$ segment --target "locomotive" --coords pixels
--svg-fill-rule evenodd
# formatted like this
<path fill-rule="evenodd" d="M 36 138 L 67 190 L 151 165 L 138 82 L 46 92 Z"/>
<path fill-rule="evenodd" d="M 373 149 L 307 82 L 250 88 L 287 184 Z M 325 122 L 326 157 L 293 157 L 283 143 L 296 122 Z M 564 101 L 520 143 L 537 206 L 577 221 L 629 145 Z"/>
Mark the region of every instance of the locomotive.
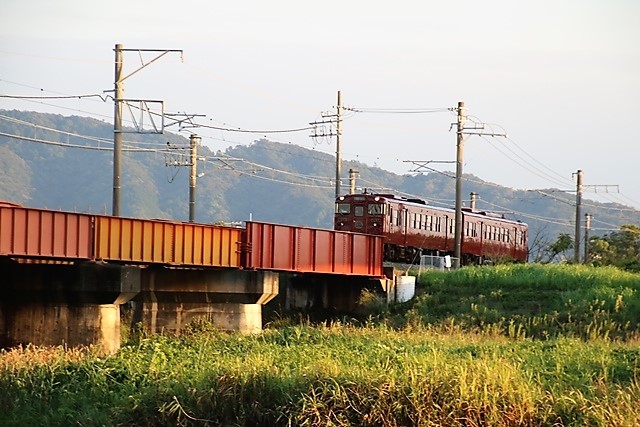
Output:
<path fill-rule="evenodd" d="M 352 194 L 341 196 L 336 199 L 334 222 L 334 229 L 342 231 L 347 231 L 384 236 L 384 261 L 413 262 L 420 255 L 453 255 L 455 243 L 455 210 L 431 206 L 421 199 L 410 199 L 389 194 L 365 194 Z M 497 260 L 511 260 L 525 263 L 528 254 L 527 237 L 528 226 L 524 223 L 506 219 L 499 215 L 467 208 L 462 208 L 461 255 L 463 264 L 480 264 Z"/>

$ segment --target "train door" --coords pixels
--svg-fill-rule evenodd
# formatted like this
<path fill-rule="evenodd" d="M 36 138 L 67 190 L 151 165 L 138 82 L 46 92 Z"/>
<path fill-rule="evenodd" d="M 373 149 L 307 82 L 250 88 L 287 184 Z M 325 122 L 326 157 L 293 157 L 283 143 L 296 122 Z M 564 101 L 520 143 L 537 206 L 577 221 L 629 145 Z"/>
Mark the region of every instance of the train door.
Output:
<path fill-rule="evenodd" d="M 408 227 L 410 221 L 409 220 L 409 211 L 406 207 L 401 205 L 400 220 L 401 223 L 399 224 L 401 227 L 403 236 L 404 246 L 407 247 L 408 245 L 409 232 Z"/>
<path fill-rule="evenodd" d="M 352 205 L 353 209 L 354 220 L 354 232 L 365 233 L 366 221 L 365 213 L 366 211 L 366 201 L 364 198 L 360 198 L 355 197 Z"/>
<path fill-rule="evenodd" d="M 447 215 L 445 218 L 445 251 L 453 253 L 455 249 L 454 247 L 455 243 L 455 218 Z"/>

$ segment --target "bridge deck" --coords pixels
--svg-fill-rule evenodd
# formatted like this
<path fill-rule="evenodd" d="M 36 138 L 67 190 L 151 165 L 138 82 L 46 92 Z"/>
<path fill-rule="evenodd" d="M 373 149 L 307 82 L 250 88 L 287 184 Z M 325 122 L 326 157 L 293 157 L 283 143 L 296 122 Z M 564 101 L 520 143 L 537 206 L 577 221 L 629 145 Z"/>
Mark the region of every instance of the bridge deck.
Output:
<path fill-rule="evenodd" d="M 339 231 L 247 221 L 246 228 L 156 220 L 127 218 L 30 208 L 0 202 L 0 257 L 56 262 L 94 261 L 146 265 L 155 264 L 188 267 L 226 268 L 382 277 L 382 237 Z"/>

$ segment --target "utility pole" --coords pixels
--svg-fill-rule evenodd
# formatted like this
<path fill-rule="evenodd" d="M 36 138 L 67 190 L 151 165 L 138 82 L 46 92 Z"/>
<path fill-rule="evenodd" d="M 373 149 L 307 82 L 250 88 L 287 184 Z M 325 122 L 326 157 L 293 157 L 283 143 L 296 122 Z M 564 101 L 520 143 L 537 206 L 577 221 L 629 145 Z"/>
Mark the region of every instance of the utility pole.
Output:
<path fill-rule="evenodd" d="M 604 189 L 604 192 L 609 193 L 610 188 L 615 189 L 616 192 L 619 192 L 619 186 L 615 184 L 605 185 L 583 185 L 583 170 L 578 170 L 575 174 L 577 177 L 576 200 L 575 227 L 574 262 L 580 264 L 580 245 L 581 239 L 580 230 L 582 196 L 584 188 L 590 188 L 597 193 L 599 189 Z M 586 253 L 588 242 L 585 234 L 585 253 Z M 590 214 L 588 218 L 591 218 Z M 585 256 L 585 262 L 586 260 L 586 255 Z"/>
<path fill-rule="evenodd" d="M 460 101 L 455 109 L 457 112 L 457 122 L 451 125 L 456 125 L 456 145 L 457 149 L 456 156 L 456 168 L 455 223 L 454 256 L 457 260 L 459 267 L 462 263 L 461 255 L 462 229 L 462 175 L 464 147 L 464 135 L 472 135 L 498 137 L 496 136 L 506 137 L 506 133 L 484 132 L 485 124 L 481 123 L 476 124 L 472 127 L 465 127 L 466 119 L 464 112 L 465 109 L 464 102 Z"/>
<path fill-rule="evenodd" d="M 580 237 L 581 225 L 581 208 L 583 185 L 583 170 L 578 170 L 575 175 L 577 176 L 576 201 L 575 226 L 574 253 L 574 260 L 575 264 L 580 263 L 580 243 L 581 235 Z"/>
<path fill-rule="evenodd" d="M 585 215 L 585 240 L 584 257 L 584 261 L 585 265 L 588 261 L 589 257 L 589 234 L 591 222 L 591 216 L 588 212 Z"/>
<path fill-rule="evenodd" d="M 312 138 L 336 136 L 336 168 L 335 197 L 338 198 L 341 192 L 341 133 L 342 111 L 343 109 L 341 97 L 341 91 L 337 91 L 337 109 L 336 114 L 322 113 L 323 120 L 309 123 L 313 128 Z M 329 124 L 331 127 L 328 132 L 322 130 L 318 130 L 317 125 Z M 333 125 L 335 125 L 335 133 L 333 130 Z"/>
<path fill-rule="evenodd" d="M 342 108 L 341 95 L 341 91 L 337 91 L 337 112 L 336 135 L 336 184 L 335 197 L 338 198 L 341 192 L 341 116 Z"/>
<path fill-rule="evenodd" d="M 204 158 L 198 158 L 197 152 L 197 148 L 202 139 L 195 134 L 191 134 L 190 139 L 190 144 L 189 148 L 185 147 L 173 147 L 168 143 L 168 150 L 180 151 L 189 150 L 190 152 L 188 160 L 185 160 L 186 156 L 181 153 L 174 154 L 170 151 L 165 158 L 165 166 L 170 167 L 190 167 L 189 182 L 189 222 L 195 222 L 196 194 L 196 182 L 198 177 L 197 170 L 197 160 L 204 160 Z"/>
<path fill-rule="evenodd" d="M 458 261 L 458 266 L 461 266 L 461 251 L 462 217 L 462 167 L 464 147 L 464 142 L 463 133 L 465 121 L 464 108 L 464 102 L 460 101 L 457 108 L 457 119 L 456 142 L 457 149 L 456 154 L 455 202 L 455 227 L 454 250 L 454 256 Z"/>
<path fill-rule="evenodd" d="M 147 103 L 162 103 L 161 101 L 141 100 L 130 100 L 124 99 L 124 81 L 136 73 L 165 55 L 171 52 L 180 52 L 181 55 L 183 50 L 153 49 L 125 49 L 122 44 L 116 44 L 114 49 L 115 53 L 115 71 L 114 94 L 114 148 L 113 171 L 113 188 L 112 211 L 112 216 L 120 216 L 121 198 L 120 199 L 121 185 L 122 140 L 123 129 L 122 124 L 122 119 L 123 105 L 125 104 L 129 106 L 129 102 L 135 102 L 140 104 L 139 108 L 141 112 L 148 111 Z M 155 58 L 145 63 L 129 74 L 123 77 L 123 52 L 132 51 L 137 52 L 141 55 L 144 52 L 160 52 Z M 163 121 L 159 131 L 157 129 L 152 133 L 162 133 L 164 126 L 164 108 L 161 115 Z M 135 133 L 150 133 L 139 130 Z M 140 124 L 142 127 L 142 119 Z"/>
<path fill-rule="evenodd" d="M 123 68 L 123 56 L 122 52 L 123 44 L 115 44 L 115 72 L 114 95 L 114 148 L 113 171 L 113 188 L 112 211 L 112 216 L 120 216 L 121 163 L 122 155 L 122 100 L 124 91 L 123 86 L 122 72 Z"/>
<path fill-rule="evenodd" d="M 359 171 L 354 169 L 350 169 L 349 172 L 349 194 L 355 194 L 356 190 L 356 177 L 359 172 Z"/>
<path fill-rule="evenodd" d="M 197 167 L 197 146 L 201 139 L 195 134 L 191 134 L 190 139 L 190 168 L 189 191 L 189 222 L 195 222 L 196 189 Z"/>

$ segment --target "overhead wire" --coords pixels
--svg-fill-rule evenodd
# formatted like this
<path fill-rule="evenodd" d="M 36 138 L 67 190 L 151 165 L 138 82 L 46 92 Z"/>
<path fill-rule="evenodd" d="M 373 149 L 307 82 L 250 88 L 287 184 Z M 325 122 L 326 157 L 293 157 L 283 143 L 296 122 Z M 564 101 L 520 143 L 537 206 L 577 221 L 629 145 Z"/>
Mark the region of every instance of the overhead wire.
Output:
<path fill-rule="evenodd" d="M 88 135 L 84 135 L 72 132 L 65 131 L 36 124 L 12 117 L 0 114 L 0 120 L 5 120 L 14 123 L 30 127 L 31 128 L 40 129 L 45 131 L 59 133 L 65 135 L 106 144 L 113 144 L 113 140 L 111 139 Z M 124 140 L 123 144 L 130 144 L 153 145 L 163 146 L 165 144 L 140 141 L 130 141 Z M 18 137 L 15 134 L 14 137 Z"/>
<path fill-rule="evenodd" d="M 0 94 L 0 98 L 32 100 L 45 99 L 43 100 L 62 99 L 75 99 L 94 98 L 98 98 L 105 102 L 109 99 L 113 99 L 113 97 L 109 95 L 94 94 L 74 95 L 23 95 L 12 95 Z"/>
<path fill-rule="evenodd" d="M 351 111 L 355 113 L 364 113 L 387 114 L 418 114 L 435 113 L 451 111 L 451 108 L 442 107 L 440 108 L 374 108 L 352 107 L 342 107 L 346 110 Z"/>
<path fill-rule="evenodd" d="M 519 161 L 515 159 L 507 154 L 500 148 L 494 143 L 493 138 L 488 138 L 482 135 L 479 135 L 482 139 L 489 143 L 492 147 L 502 154 L 502 155 L 513 163 L 518 165 L 524 169 L 537 176 L 555 184 L 562 186 L 566 185 L 566 181 L 562 181 L 555 178 L 550 175 L 521 156 L 513 150 L 507 145 L 503 146 L 516 157 Z"/>
<path fill-rule="evenodd" d="M 258 170 L 268 171 L 285 175 L 297 177 L 297 178 L 314 182 L 331 182 L 331 177 L 309 175 L 286 171 L 242 159 L 233 159 L 253 167 L 252 173 Z M 113 147 L 99 147 L 53 141 L 0 132 L 0 136 L 49 145 L 71 148 L 76 148 L 103 151 L 112 151 Z M 113 141 L 108 139 L 68 132 L 48 127 L 37 125 L 18 119 L 2 115 L 0 115 L 0 119 L 4 119 L 16 123 L 36 127 L 46 131 L 55 132 L 96 142 L 112 145 Z M 131 146 L 125 145 L 122 151 L 137 152 L 142 152 L 171 153 L 174 151 L 161 145 L 162 149 L 155 148 L 136 148 Z M 305 184 L 295 183 L 289 181 L 277 180 L 270 178 L 260 177 L 278 182 L 297 185 L 302 185 L 308 187 L 331 187 L 331 185 Z M 248 174 L 248 171 L 236 170 L 238 172 Z M 133 144 L 131 141 L 127 143 Z"/>

